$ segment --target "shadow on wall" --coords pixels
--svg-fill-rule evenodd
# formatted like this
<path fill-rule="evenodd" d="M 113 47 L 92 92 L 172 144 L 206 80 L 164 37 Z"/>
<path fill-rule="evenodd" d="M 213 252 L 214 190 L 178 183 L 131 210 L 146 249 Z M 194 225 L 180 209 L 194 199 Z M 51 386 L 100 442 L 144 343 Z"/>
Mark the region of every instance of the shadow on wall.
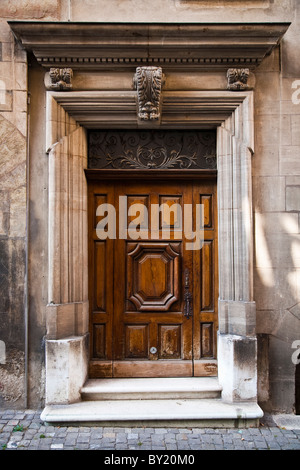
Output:
<path fill-rule="evenodd" d="M 297 405 L 299 413 L 299 367 L 295 348 L 300 349 L 300 303 L 299 299 L 300 261 L 300 239 L 298 223 L 298 213 L 287 213 L 271 212 L 265 213 L 255 212 L 255 251 L 254 292 L 257 309 L 258 357 L 258 399 L 265 411 L 292 413 L 296 411 Z"/>

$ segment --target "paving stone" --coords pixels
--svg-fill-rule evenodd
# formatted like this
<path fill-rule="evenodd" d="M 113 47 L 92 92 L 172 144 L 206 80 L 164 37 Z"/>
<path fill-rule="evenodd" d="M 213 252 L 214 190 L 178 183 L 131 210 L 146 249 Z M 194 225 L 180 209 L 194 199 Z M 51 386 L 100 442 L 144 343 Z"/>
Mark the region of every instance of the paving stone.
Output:
<path fill-rule="evenodd" d="M 130 427 L 74 426 L 65 426 L 46 425 L 39 419 L 40 413 L 33 410 L 17 411 L 6 411 L 0 410 L 0 449 L 15 450 L 110 450 L 135 450 L 170 451 L 180 450 L 184 451 L 213 450 L 300 450 L 300 430 L 266 426 L 257 428 L 242 429 L 186 428 L 167 428 L 140 427 L 136 426 Z M 13 431 L 17 425 L 23 425 L 23 431 Z"/>
<path fill-rule="evenodd" d="M 59 449 L 63 449 L 64 447 L 63 443 L 53 443 L 55 444 L 51 444 L 50 448 L 53 449 L 57 450 Z"/>

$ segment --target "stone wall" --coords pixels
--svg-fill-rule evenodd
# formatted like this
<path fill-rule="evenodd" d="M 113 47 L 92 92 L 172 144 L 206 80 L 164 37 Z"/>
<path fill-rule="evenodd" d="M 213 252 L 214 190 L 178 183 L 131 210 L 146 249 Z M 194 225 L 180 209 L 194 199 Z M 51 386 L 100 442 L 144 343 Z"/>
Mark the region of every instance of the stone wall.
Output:
<path fill-rule="evenodd" d="M 29 119 L 28 118 L 28 105 L 30 101 L 28 90 L 27 54 L 15 40 L 7 21 L 17 19 L 52 20 L 59 19 L 59 1 L 51 1 L 40 2 L 36 0 L 2 0 L 1 4 L 0 23 L 0 339 L 1 343 L 0 368 L 0 407 L 22 407 L 27 405 L 28 345 L 27 337 L 28 325 L 27 298 L 27 241 L 28 230 L 27 203 L 29 190 L 28 185 L 28 153 L 27 148 Z M 40 346 L 37 362 L 38 376 L 42 375 L 43 352 Z M 38 386 L 35 391 L 35 403 L 39 403 L 43 395 L 43 386 Z M 37 340 L 42 343 L 42 336 Z"/>
<path fill-rule="evenodd" d="M 9 26 L 2 20 L 0 26 L 1 55 L 0 68 L 0 213 L 0 287 L 1 291 L 0 300 L 0 339 L 5 345 L 5 350 L 0 367 L 0 406 L 19 406 L 24 403 L 25 343 L 25 321 L 24 316 L 26 300 L 25 290 L 26 242 L 26 173 L 27 119 L 27 72 L 26 55 L 14 41 Z"/>
<path fill-rule="evenodd" d="M 280 46 L 255 72 L 255 120 L 256 136 L 253 169 L 254 220 L 255 224 L 254 298 L 256 302 L 259 361 L 259 399 L 265 410 L 293 412 L 295 400 L 295 365 L 292 360 L 294 340 L 300 340 L 300 247 L 299 222 L 300 200 L 300 43 L 299 35 L 300 21 L 300 5 L 298 0 L 155 0 L 148 2 L 142 0 L 60 0 L 49 0 L 42 2 L 35 0 L 2 0 L 0 28 L 0 284 L 0 339 L 6 346 L 6 355 L 0 354 L 0 406 L 21 406 L 25 401 L 28 392 L 28 405 L 36 406 L 44 401 L 44 337 L 46 333 L 45 309 L 47 301 L 47 255 L 44 241 L 47 236 L 47 161 L 44 145 L 44 127 L 45 97 L 42 68 L 29 58 L 29 85 L 27 81 L 27 56 L 14 39 L 7 24 L 8 20 L 70 21 L 205 22 L 293 22 Z M 205 90 L 205 79 L 194 77 L 192 82 Z M 27 137 L 28 115 L 30 134 L 30 148 L 27 152 Z M 223 86 L 224 80 L 216 78 L 217 88 Z M 29 272 L 26 278 L 26 255 L 28 259 Z M 26 94 L 29 87 L 30 103 Z M 30 281 L 27 295 L 27 277 Z M 26 248 L 28 234 L 29 249 Z"/>
<path fill-rule="evenodd" d="M 300 22 L 300 3 L 295 1 L 293 21 L 283 40 L 279 56 L 275 54 L 263 63 L 256 72 L 256 99 L 255 103 L 256 115 L 256 150 L 253 162 L 253 183 L 255 222 L 256 255 L 255 264 L 255 298 L 257 306 L 257 329 L 262 349 L 260 358 L 261 362 L 260 385 L 261 401 L 265 402 L 265 408 L 275 411 L 290 411 L 294 409 L 295 397 L 295 365 L 292 359 L 293 343 L 300 340 L 300 238 L 299 234 L 300 186 L 300 63 L 298 59 L 300 50 L 299 34 Z"/>

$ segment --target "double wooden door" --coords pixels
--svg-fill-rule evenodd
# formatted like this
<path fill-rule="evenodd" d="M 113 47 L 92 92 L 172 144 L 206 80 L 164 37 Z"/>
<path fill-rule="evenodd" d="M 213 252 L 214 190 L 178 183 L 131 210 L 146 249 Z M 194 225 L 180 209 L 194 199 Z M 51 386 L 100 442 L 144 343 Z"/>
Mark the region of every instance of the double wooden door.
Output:
<path fill-rule="evenodd" d="M 90 377 L 179 377 L 216 375 L 217 283 L 217 230 L 216 181 L 200 180 L 113 181 L 89 182 L 89 290 L 90 312 Z"/>

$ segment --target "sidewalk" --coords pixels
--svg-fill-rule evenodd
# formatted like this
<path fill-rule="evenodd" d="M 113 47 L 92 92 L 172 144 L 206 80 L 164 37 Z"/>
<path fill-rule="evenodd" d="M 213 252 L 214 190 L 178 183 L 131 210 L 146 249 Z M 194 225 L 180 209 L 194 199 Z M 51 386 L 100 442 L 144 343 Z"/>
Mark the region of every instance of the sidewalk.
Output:
<path fill-rule="evenodd" d="M 233 450 L 300 450 L 300 416 L 284 415 L 264 417 L 259 428 L 239 429 L 182 428 L 159 428 L 137 427 L 132 428 L 87 426 L 55 426 L 45 425 L 40 419 L 40 411 L 27 410 L 23 411 L 9 410 L 0 411 L 0 450 L 120 450 L 151 450 L 164 451 Z"/>
<path fill-rule="evenodd" d="M 129 428 L 88 426 L 59 426 L 45 425 L 40 419 L 40 411 L 30 410 L 21 411 L 11 410 L 0 410 L 0 450 L 81 450 L 134 451 L 138 450 L 153 451 L 179 451 L 218 450 L 300 450 L 300 416 L 282 415 L 264 417 L 259 428 L 239 429 L 181 428 L 163 428 L 133 427 Z"/>

